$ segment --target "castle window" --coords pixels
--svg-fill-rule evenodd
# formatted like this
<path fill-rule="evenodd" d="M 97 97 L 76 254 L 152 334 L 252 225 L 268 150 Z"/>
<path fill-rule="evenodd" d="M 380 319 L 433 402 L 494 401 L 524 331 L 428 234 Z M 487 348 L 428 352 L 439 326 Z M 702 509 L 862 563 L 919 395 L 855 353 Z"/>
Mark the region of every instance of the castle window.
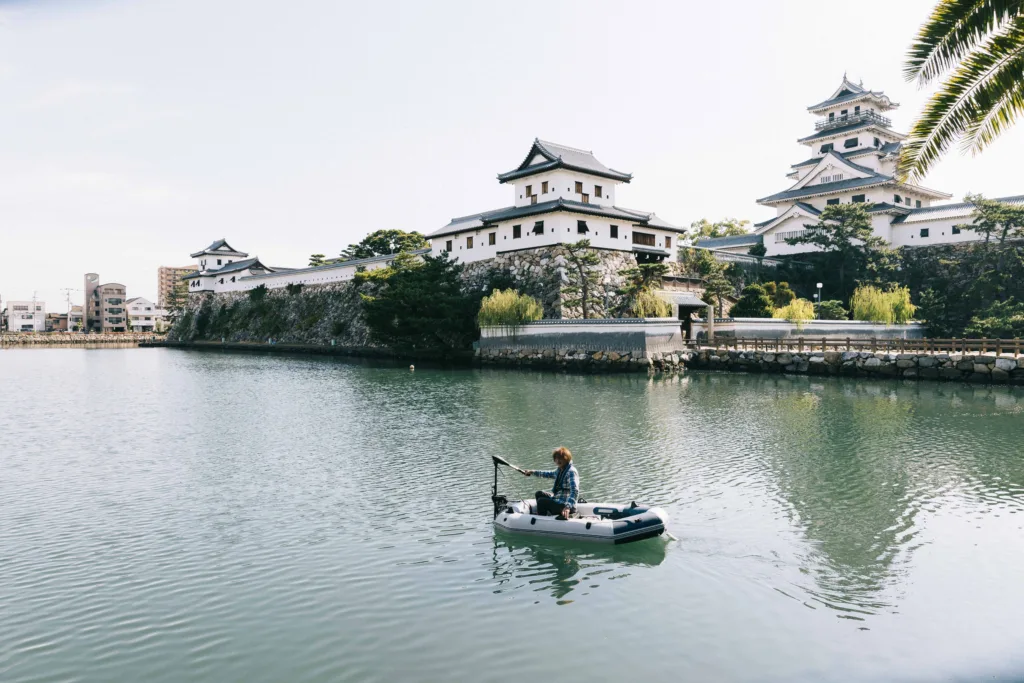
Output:
<path fill-rule="evenodd" d="M 579 194 L 583 194 L 583 186 L 582 182 L 577 181 L 576 183 L 575 181 L 575 192 Z"/>
<path fill-rule="evenodd" d="M 544 221 L 537 221 L 534 225 L 532 232 L 536 235 L 540 235 L 544 233 Z"/>
<path fill-rule="evenodd" d="M 472 249 L 473 247 L 473 236 L 468 236 L 466 239 L 466 249 Z"/>
<path fill-rule="evenodd" d="M 862 194 L 860 195 L 855 195 L 850 199 L 854 203 L 864 203 L 866 200 L 866 196 Z"/>
<path fill-rule="evenodd" d="M 532 190 L 532 185 L 527 185 L 525 189 L 525 192 L 526 196 L 531 196 L 533 195 Z"/>
<path fill-rule="evenodd" d="M 665 236 L 664 241 L 665 239 L 665 248 L 667 249 L 671 249 L 672 243 L 672 237 L 670 236 Z"/>
<path fill-rule="evenodd" d="M 821 146 L 820 151 L 823 155 L 833 150 L 833 143 L 826 143 Z"/>
<path fill-rule="evenodd" d="M 652 234 L 633 232 L 632 239 L 633 244 L 655 247 L 656 245 L 655 240 L 655 236 Z"/>
<path fill-rule="evenodd" d="M 589 232 L 589 229 L 587 225 L 586 221 L 580 220 L 577 223 L 577 230 L 578 234 L 585 234 Z"/>
<path fill-rule="evenodd" d="M 610 238 L 616 239 L 619 237 L 618 232 L 618 226 L 616 225 L 610 225 L 610 233 L 609 231 Z"/>
<path fill-rule="evenodd" d="M 492 232 L 488 234 L 488 244 L 492 246 L 496 244 L 496 232 Z"/>
<path fill-rule="evenodd" d="M 952 229 L 952 234 L 957 235 L 957 234 L 961 234 L 961 228 L 957 226 L 953 226 Z"/>
<path fill-rule="evenodd" d="M 589 203 L 589 198 L 590 198 L 589 194 L 581 194 L 581 201 L 586 204 Z"/>
<path fill-rule="evenodd" d="M 597 197 L 602 197 L 602 187 L 603 186 L 595 185 L 594 190 L 594 196 Z"/>
<path fill-rule="evenodd" d="M 828 118 L 829 122 L 833 122 L 835 119 L 835 112 L 830 112 L 828 116 Z"/>
<path fill-rule="evenodd" d="M 452 250 L 453 245 L 452 240 L 446 240 L 445 245 L 445 251 L 450 253 Z"/>
<path fill-rule="evenodd" d="M 880 147 L 881 145 L 881 143 L 879 138 L 875 137 L 873 142 L 875 147 Z"/>
<path fill-rule="evenodd" d="M 929 228 L 921 228 L 920 231 L 920 235 L 922 238 L 930 236 L 929 235 Z"/>
<path fill-rule="evenodd" d="M 840 118 L 844 120 L 848 118 L 848 110 L 843 110 L 842 109 Z"/>
<path fill-rule="evenodd" d="M 900 195 L 896 194 L 895 196 L 894 194 L 894 201 L 897 205 L 898 204 L 902 203 L 902 199 Z"/>
<path fill-rule="evenodd" d="M 546 194 L 548 191 L 548 181 L 543 181 L 542 184 L 542 194 Z"/>
<path fill-rule="evenodd" d="M 232 276 L 231 281 L 232 282 L 234 283 L 236 280 L 235 276 Z M 149 310 L 148 307 L 147 310 Z"/>
<path fill-rule="evenodd" d="M 224 284 L 224 279 L 222 278 L 219 279 L 219 284 Z"/>
<path fill-rule="evenodd" d="M 217 259 L 217 265 L 222 265 L 222 261 L 221 259 Z"/>
<path fill-rule="evenodd" d="M 530 203 L 532 204 L 536 204 L 537 202 L 537 196 L 535 195 L 531 195 L 530 198 Z"/>
<path fill-rule="evenodd" d="M 859 105 L 854 107 L 854 114 L 857 115 L 860 113 L 861 108 Z"/>
<path fill-rule="evenodd" d="M 826 203 L 828 205 L 836 205 L 840 204 L 840 200 L 839 198 L 836 198 L 832 199 L 828 199 Z"/>
<path fill-rule="evenodd" d="M 522 226 L 520 225 L 512 225 L 512 235 L 513 239 L 517 239 L 521 238 Z"/>
<path fill-rule="evenodd" d="M 916 200 L 916 204 L 915 208 L 920 208 L 922 207 L 922 203 L 921 200 Z"/>
<path fill-rule="evenodd" d="M 859 142 L 859 138 L 852 138 L 844 141 L 844 148 L 852 148 L 858 146 Z"/>

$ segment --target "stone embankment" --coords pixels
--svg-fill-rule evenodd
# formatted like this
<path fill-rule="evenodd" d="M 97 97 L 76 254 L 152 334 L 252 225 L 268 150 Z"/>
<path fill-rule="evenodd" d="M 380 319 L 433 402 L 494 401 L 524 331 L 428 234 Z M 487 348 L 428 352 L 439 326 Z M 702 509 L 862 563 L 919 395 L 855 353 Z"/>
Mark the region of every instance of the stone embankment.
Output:
<path fill-rule="evenodd" d="M 690 367 L 747 372 L 785 373 L 827 375 L 1006 383 L 1024 385 L 1024 357 L 988 354 L 934 353 L 893 353 L 845 351 L 809 352 L 798 353 L 702 349 L 687 353 L 686 365 Z"/>
<path fill-rule="evenodd" d="M 589 373 L 640 372 L 664 373 L 669 374 L 683 370 L 687 359 L 693 354 L 687 352 L 669 353 L 641 353 L 606 351 L 589 351 L 581 349 L 556 349 L 534 350 L 485 349 L 479 352 L 477 358 L 482 365 L 492 365 L 549 369 Z"/>
<path fill-rule="evenodd" d="M 13 333 L 11 334 L 0 334 L 0 346 L 9 345 L 84 345 L 107 344 L 134 344 L 142 342 L 150 342 L 162 339 L 161 336 L 148 333 L 119 333 L 97 334 L 67 333 Z"/>

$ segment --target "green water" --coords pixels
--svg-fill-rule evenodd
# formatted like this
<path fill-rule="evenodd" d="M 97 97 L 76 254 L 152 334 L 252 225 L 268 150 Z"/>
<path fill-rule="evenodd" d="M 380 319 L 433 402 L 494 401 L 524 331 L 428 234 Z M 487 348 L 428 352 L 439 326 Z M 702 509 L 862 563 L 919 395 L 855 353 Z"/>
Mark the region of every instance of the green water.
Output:
<path fill-rule="evenodd" d="M 694 373 L 672 380 L 370 366 L 342 361 L 153 349 L 0 350 L 0 681 L 592 681 L 677 680 L 716 681 L 1020 680 L 1024 673 L 1024 392 L 1007 388 Z M 490 453 L 531 468 L 546 467 L 557 444 L 573 449 L 587 499 L 657 503 L 669 511 L 675 542 L 661 539 L 615 548 L 536 543 L 494 534 L 489 517 Z M 509 476 L 504 491 L 530 491 L 537 481 Z"/>

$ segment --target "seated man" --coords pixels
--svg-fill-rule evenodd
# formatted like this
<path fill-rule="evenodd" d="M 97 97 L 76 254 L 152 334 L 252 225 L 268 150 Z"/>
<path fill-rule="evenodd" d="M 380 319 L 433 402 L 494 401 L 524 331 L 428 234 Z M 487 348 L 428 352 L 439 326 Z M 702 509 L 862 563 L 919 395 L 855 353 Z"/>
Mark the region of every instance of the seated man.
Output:
<path fill-rule="evenodd" d="M 568 519 L 571 513 L 575 511 L 576 500 L 579 494 L 579 476 L 577 470 L 572 464 L 572 454 L 566 447 L 559 447 L 553 451 L 553 459 L 557 467 L 556 470 L 543 471 L 523 470 L 526 476 L 536 476 L 555 479 L 552 492 L 538 491 L 536 497 L 538 515 L 557 515 L 564 519 Z"/>

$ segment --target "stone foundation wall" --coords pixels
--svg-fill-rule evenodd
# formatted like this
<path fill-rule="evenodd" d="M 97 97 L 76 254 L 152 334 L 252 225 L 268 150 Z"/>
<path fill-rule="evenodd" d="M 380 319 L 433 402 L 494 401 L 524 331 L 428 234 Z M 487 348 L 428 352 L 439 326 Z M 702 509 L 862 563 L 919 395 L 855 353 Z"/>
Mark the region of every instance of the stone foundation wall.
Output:
<path fill-rule="evenodd" d="M 1006 383 L 1024 386 L 1024 357 L 959 354 L 874 353 L 850 351 L 809 352 L 799 353 L 703 349 L 688 354 L 687 365 L 691 367 L 748 372 L 761 372 L 870 377 Z"/>
<path fill-rule="evenodd" d="M 104 344 L 130 344 L 161 339 L 161 336 L 150 333 L 115 333 L 97 334 L 63 333 L 10 333 L 0 334 L 0 346 L 11 345 L 81 345 Z"/>
<path fill-rule="evenodd" d="M 639 353 L 607 351 L 590 351 L 583 349 L 556 349 L 534 350 L 486 349 L 479 352 L 476 359 L 484 366 L 502 366 L 586 373 L 642 372 L 660 374 L 673 374 L 683 370 L 687 354 L 673 353 Z"/>

